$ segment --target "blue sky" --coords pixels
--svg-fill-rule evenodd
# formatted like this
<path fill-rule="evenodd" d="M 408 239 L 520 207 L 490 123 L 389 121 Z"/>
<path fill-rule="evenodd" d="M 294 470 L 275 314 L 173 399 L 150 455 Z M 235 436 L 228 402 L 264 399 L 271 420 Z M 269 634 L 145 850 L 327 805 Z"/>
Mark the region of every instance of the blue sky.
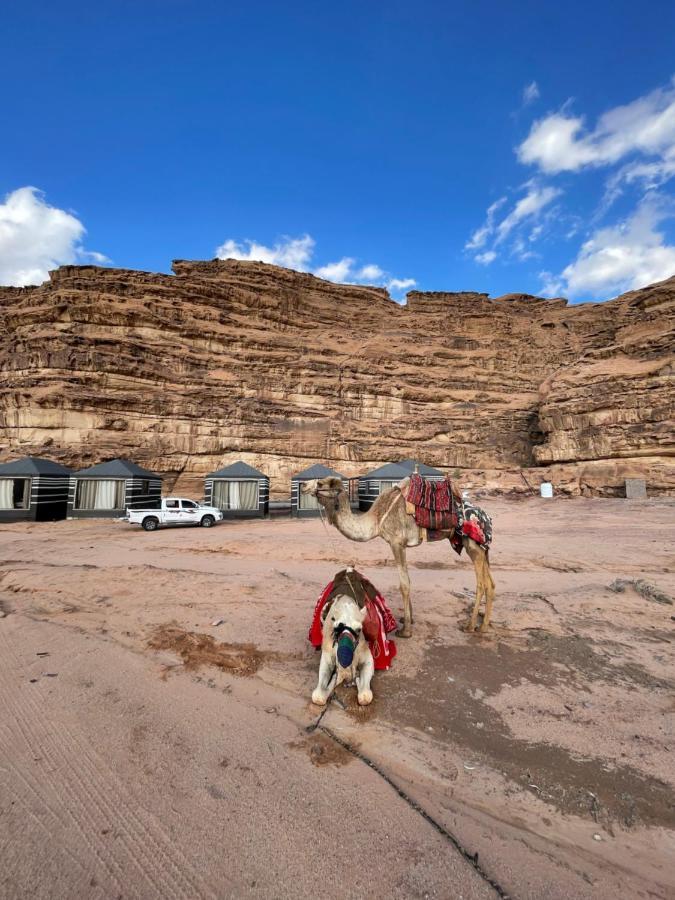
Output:
<path fill-rule="evenodd" d="M 39 282 L 58 263 L 99 261 L 122 267 L 169 271 L 171 258 L 212 258 L 215 254 L 262 258 L 341 280 L 386 284 L 398 298 L 413 281 L 418 289 L 562 294 L 575 300 L 600 299 L 675 273 L 675 83 L 675 4 L 624 2 L 429 2 L 255 3 L 166 0 L 90 4 L 25 2 L 5 5 L 0 36 L 3 117 L 0 152 L 0 284 Z"/>

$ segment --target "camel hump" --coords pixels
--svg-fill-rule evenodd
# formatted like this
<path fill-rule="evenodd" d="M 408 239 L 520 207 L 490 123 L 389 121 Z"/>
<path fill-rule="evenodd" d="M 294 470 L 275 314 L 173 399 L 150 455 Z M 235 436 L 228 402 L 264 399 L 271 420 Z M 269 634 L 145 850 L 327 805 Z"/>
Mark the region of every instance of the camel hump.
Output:
<path fill-rule="evenodd" d="M 455 483 L 451 481 L 448 476 L 448 483 L 450 486 L 452 494 L 456 501 L 461 504 L 463 501 L 462 493 L 460 489 L 456 485 Z"/>
<path fill-rule="evenodd" d="M 362 575 L 351 566 L 335 574 L 331 592 L 328 599 L 332 602 L 337 596 L 347 596 L 353 599 L 361 610 L 365 605 L 367 598 L 374 599 L 377 592 L 373 585 Z"/>

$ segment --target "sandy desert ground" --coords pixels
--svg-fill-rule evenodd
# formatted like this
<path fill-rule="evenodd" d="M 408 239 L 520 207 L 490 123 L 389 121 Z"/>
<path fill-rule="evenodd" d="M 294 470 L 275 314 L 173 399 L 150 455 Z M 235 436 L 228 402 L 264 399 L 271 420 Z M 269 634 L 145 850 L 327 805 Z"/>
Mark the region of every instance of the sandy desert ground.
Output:
<path fill-rule="evenodd" d="M 227 522 L 216 528 L 144 532 L 123 522 L 85 521 L 1 526 L 0 550 L 0 895 L 4 897 L 354 897 L 665 898 L 675 896 L 675 666 L 675 501 L 484 500 L 494 520 L 493 572 L 497 585 L 493 632 L 484 638 L 462 632 L 474 584 L 472 566 L 442 542 L 409 552 L 415 615 L 415 637 L 400 641 L 393 669 L 375 674 L 373 707 L 358 709 L 352 689 L 343 689 L 323 714 L 309 702 L 319 662 L 306 637 L 315 599 L 337 569 L 352 562 L 381 589 L 399 616 L 398 576 L 383 542 L 355 545 L 316 520 Z"/>

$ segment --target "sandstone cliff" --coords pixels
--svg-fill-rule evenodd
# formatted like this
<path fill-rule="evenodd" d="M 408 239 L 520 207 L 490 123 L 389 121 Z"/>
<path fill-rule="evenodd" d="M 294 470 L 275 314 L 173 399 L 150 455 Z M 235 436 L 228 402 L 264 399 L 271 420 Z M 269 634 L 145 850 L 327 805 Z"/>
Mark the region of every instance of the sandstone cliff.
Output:
<path fill-rule="evenodd" d="M 675 317 L 675 278 L 605 303 L 567 307 L 566 302 L 515 294 L 493 299 L 477 293 L 410 293 L 406 307 L 392 302 L 384 290 L 358 286 L 338 286 L 309 275 L 263 264 L 232 261 L 174 262 L 174 276 L 96 267 L 64 267 L 52 273 L 50 281 L 36 288 L 0 288 L 0 431 L 3 459 L 19 454 L 45 455 L 76 467 L 123 455 L 169 476 L 166 486 L 199 494 L 203 474 L 239 457 L 271 474 L 274 495 L 287 496 L 289 474 L 321 460 L 350 476 L 388 460 L 413 456 L 451 471 L 461 469 L 463 483 L 505 490 L 524 490 L 547 477 L 569 492 L 612 494 L 621 490 L 624 477 L 644 475 L 653 494 L 675 490 L 673 418 L 673 324 Z"/>

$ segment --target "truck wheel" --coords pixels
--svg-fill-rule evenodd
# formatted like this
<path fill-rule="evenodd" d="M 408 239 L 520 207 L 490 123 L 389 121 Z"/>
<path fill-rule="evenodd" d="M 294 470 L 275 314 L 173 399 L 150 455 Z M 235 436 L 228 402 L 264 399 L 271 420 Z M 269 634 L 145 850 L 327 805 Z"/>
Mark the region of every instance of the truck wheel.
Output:
<path fill-rule="evenodd" d="M 201 520 L 201 526 L 209 528 L 213 526 L 215 522 L 215 518 L 211 515 L 205 515 Z"/>
<path fill-rule="evenodd" d="M 145 517 L 142 522 L 142 528 L 146 531 L 153 531 L 157 529 L 159 522 L 156 517 Z"/>

